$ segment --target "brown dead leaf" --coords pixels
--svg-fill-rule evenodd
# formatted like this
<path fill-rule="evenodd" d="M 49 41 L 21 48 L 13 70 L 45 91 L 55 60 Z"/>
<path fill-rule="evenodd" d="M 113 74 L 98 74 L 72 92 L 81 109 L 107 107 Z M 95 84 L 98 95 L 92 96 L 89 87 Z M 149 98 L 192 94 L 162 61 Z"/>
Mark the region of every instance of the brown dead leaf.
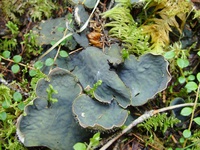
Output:
<path fill-rule="evenodd" d="M 87 35 L 87 36 L 89 40 L 89 42 L 93 45 L 97 47 L 102 48 L 102 44 L 100 40 L 101 36 L 101 33 L 94 31 L 90 33 Z"/>

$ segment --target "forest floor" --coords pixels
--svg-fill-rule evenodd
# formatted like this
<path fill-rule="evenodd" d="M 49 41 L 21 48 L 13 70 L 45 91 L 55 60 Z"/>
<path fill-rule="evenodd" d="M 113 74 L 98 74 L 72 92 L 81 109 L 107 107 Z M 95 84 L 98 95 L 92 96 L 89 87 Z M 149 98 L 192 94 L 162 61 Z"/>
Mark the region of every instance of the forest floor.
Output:
<path fill-rule="evenodd" d="M 100 49 L 102 53 L 107 53 L 106 49 L 111 48 L 113 44 L 117 44 L 120 50 L 121 62 L 107 60 L 106 64 L 110 65 L 110 71 L 118 72 L 118 67 L 134 55 L 139 63 L 141 57 L 149 53 L 155 56 L 161 56 L 162 65 L 158 65 L 147 74 L 136 75 L 137 79 L 141 89 L 135 96 L 144 94 L 143 104 L 128 105 L 125 109 L 129 114 L 130 118 L 123 122 L 119 128 L 101 132 L 97 137 L 92 137 L 97 130 L 92 131 L 91 137 L 82 142 L 81 146 L 73 149 L 80 150 L 100 149 L 105 146 L 108 141 L 116 138 L 108 149 L 117 150 L 198 150 L 200 146 L 200 92 L 200 22 L 199 1 L 191 1 L 181 0 L 178 2 L 174 0 L 164 1 L 151 0 L 143 2 L 131 3 L 127 0 L 118 0 L 117 3 L 113 0 L 99 0 L 101 1 L 86 0 L 75 5 L 76 1 L 68 2 L 60 0 L 38 0 L 27 2 L 20 0 L 15 1 L 9 0 L 1 0 L 0 5 L 0 150 L 22 150 L 43 150 L 51 148 L 52 146 L 34 144 L 24 143 L 16 133 L 18 129 L 25 132 L 19 124 L 19 117 L 25 113 L 24 108 L 37 97 L 36 89 L 39 89 L 37 82 L 45 77 L 57 66 L 63 68 L 61 58 L 72 58 L 91 46 Z M 83 87 L 83 93 L 95 98 L 95 90 L 102 85 L 97 80 L 87 91 L 87 87 Z M 138 117 L 149 113 L 152 109 L 155 113 L 132 126 L 128 126 Z M 158 68 L 163 66 L 162 70 L 167 77 L 166 81 L 159 78 Z M 116 137 L 127 127 L 132 127 L 117 139 Z M 51 94 L 55 92 L 50 86 L 50 99 L 54 100 Z M 146 94 L 156 89 L 152 96 L 146 96 Z M 153 60 L 147 61 L 146 66 L 151 65 Z M 133 70 L 140 70 L 137 64 Z M 161 108 L 167 109 L 159 113 L 158 112 Z M 73 34 L 73 37 L 65 37 L 69 34 Z M 70 72 L 76 71 L 76 66 Z M 156 85 L 159 82 L 165 86 Z M 118 95 L 112 95 L 115 100 Z M 177 106 L 180 104 L 187 104 L 184 106 Z M 56 48 L 55 55 L 52 54 Z M 176 105 L 178 108 L 171 108 Z M 45 70 L 45 66 L 50 68 Z M 147 86 L 146 88 L 140 84 Z"/>

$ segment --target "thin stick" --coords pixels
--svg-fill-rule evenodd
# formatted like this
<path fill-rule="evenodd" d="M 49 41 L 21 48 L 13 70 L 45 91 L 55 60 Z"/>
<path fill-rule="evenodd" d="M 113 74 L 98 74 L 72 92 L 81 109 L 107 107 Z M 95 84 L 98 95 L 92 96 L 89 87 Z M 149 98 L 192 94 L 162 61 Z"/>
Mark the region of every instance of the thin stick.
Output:
<path fill-rule="evenodd" d="M 19 64 L 21 66 L 26 67 L 33 70 L 37 70 L 35 68 L 28 65 L 26 65 L 21 63 L 17 63 L 15 64 Z M 5 57 L 0 56 L 0 58 L 10 62 L 15 63 L 15 62 L 11 59 L 3 58 Z"/>
<path fill-rule="evenodd" d="M 188 130 L 191 130 L 192 125 L 195 112 L 196 109 L 199 96 L 200 87 L 200 83 L 199 82 L 198 88 L 196 94 L 196 96 L 193 108 L 191 116 L 189 125 Z M 187 138 L 184 142 L 183 147 L 185 147 L 188 140 Z"/>
<path fill-rule="evenodd" d="M 92 12 L 91 13 L 88 19 L 85 23 L 77 32 L 78 33 L 82 32 L 84 29 L 85 31 L 85 29 L 87 26 L 93 14 L 96 9 L 96 8 L 98 5 L 100 1 L 101 0 L 97 0 L 97 1 Z"/>
<path fill-rule="evenodd" d="M 115 137 L 106 143 L 100 150 L 105 150 L 113 143 L 118 139 L 124 134 L 138 124 L 145 121 L 147 119 L 148 119 L 154 115 L 158 113 L 170 110 L 177 108 L 188 106 L 193 106 L 196 104 L 194 103 L 184 103 L 186 104 L 181 104 L 173 106 L 171 106 L 163 108 L 156 110 L 151 110 L 142 115 L 135 120 L 123 130 Z"/>
<path fill-rule="evenodd" d="M 74 50 L 68 54 L 70 55 L 79 51 L 83 49 L 82 47 L 80 48 L 79 48 L 75 50 Z"/>
<path fill-rule="evenodd" d="M 191 129 L 194 116 L 197 105 L 198 100 L 199 96 L 200 87 L 200 83 L 199 82 L 198 88 L 196 94 L 195 102 L 194 103 L 193 110 L 191 116 L 190 123 L 188 129 L 189 131 Z"/>
<path fill-rule="evenodd" d="M 41 59 L 50 52 L 56 47 L 63 41 L 70 36 L 74 35 L 71 33 L 68 34 L 62 38 L 57 42 L 49 49 L 42 55 L 39 57 L 39 61 Z"/>
<path fill-rule="evenodd" d="M 54 58 L 54 62 L 55 62 L 59 54 L 61 48 L 61 44 L 60 46 L 59 44 L 57 52 Z M 64 32 L 63 38 L 64 37 L 65 37 L 68 29 L 67 27 Z M 50 73 L 52 69 L 53 66 L 51 66 L 49 72 Z"/>
<path fill-rule="evenodd" d="M 163 112 L 170 110 L 171 110 L 182 107 L 190 106 L 194 106 L 196 104 L 194 103 L 187 103 L 183 104 L 180 104 L 172 106 L 165 107 L 160 109 L 154 110 L 154 114 L 155 114 Z"/>

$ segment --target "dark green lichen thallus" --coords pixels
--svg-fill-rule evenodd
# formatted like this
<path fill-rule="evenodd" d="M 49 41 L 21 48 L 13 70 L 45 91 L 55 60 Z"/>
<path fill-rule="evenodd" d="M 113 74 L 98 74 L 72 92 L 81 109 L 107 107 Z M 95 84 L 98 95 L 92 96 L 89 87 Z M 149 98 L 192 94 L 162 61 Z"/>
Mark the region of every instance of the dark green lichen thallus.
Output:
<path fill-rule="evenodd" d="M 18 119 L 17 128 L 17 132 L 22 142 L 25 146 L 46 146 L 52 149 L 64 150 L 68 146 L 72 147 L 77 142 L 83 140 L 89 133 L 81 128 L 86 128 L 103 131 L 110 130 L 123 126 L 128 116 L 128 110 L 125 109 L 129 106 L 139 106 L 144 104 L 156 94 L 166 88 L 167 84 L 171 78 L 167 70 L 168 64 L 163 57 L 159 55 L 147 54 L 142 56 L 138 59 L 131 54 L 128 59 L 123 60 L 119 55 L 118 46 L 114 46 L 108 50 L 113 51 L 114 55 L 106 50 L 105 53 L 100 49 L 93 47 L 89 47 L 64 59 L 60 58 L 58 66 L 62 68 L 54 68 L 48 76 L 48 81 L 43 79 L 38 82 L 36 89 L 37 98 L 33 100 L 33 104 L 26 106 L 25 110 L 26 116 L 22 116 Z M 82 90 L 88 87 L 93 90 L 91 95 Z M 48 107 L 48 103 L 49 99 L 58 100 Z M 97 83 L 101 80 L 101 84 Z"/>
<path fill-rule="evenodd" d="M 18 118 L 17 125 L 17 134 L 20 140 L 24 145 L 28 147 L 35 146 L 45 146 L 53 150 L 61 150 L 72 149 L 73 145 L 78 142 L 83 141 L 83 142 L 91 136 L 90 132 L 86 131 L 78 125 L 73 116 L 71 107 L 74 99 L 80 94 L 82 90 L 79 84 L 74 80 L 74 76 L 68 71 L 60 68 L 56 68 L 48 76 L 51 81 L 47 81 L 43 79 L 38 82 L 36 90 L 37 98 L 33 100 L 33 104 L 29 104 L 25 109 L 26 116 L 22 115 Z M 48 107 L 48 95 L 46 91 L 49 87 L 49 85 L 52 85 L 53 89 L 59 93 L 53 95 L 53 98 L 56 98 L 58 101 L 54 103 L 51 103 L 51 107 Z"/>
<path fill-rule="evenodd" d="M 142 56 L 138 59 L 134 56 L 130 54 L 129 59 L 126 59 L 125 62 L 118 67 L 117 73 L 122 81 L 126 84 L 125 85 L 131 89 L 131 105 L 134 106 L 140 106 L 144 104 L 150 99 L 154 97 L 157 93 L 162 91 L 163 90 L 167 87 L 167 83 L 170 81 L 171 77 L 168 71 L 168 62 L 160 55 L 154 55 L 149 53 Z"/>

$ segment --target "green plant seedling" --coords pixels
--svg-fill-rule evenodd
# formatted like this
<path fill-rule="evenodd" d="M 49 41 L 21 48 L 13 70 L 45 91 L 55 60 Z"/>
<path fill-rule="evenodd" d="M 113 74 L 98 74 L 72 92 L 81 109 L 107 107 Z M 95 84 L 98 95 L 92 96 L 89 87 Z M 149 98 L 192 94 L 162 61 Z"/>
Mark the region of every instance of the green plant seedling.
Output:
<path fill-rule="evenodd" d="M 183 137 L 186 138 L 192 137 L 191 136 L 191 131 L 187 129 L 186 128 L 183 132 Z"/>
<path fill-rule="evenodd" d="M 20 68 L 18 64 L 13 64 L 15 65 L 12 65 L 11 69 L 14 74 L 15 72 L 15 74 L 19 72 L 20 70 Z"/>
<path fill-rule="evenodd" d="M 167 52 L 164 54 L 165 59 L 166 58 L 167 59 L 171 59 L 175 57 L 175 52 L 172 50 Z"/>
<path fill-rule="evenodd" d="M 19 63 L 22 59 L 23 58 L 19 55 L 15 55 L 13 58 L 13 60 L 15 63 Z"/>
<path fill-rule="evenodd" d="M 18 102 L 22 100 L 22 96 L 21 93 L 17 92 L 16 91 L 13 95 L 13 99 L 17 102 Z"/>
<path fill-rule="evenodd" d="M 193 119 L 195 123 L 198 123 L 196 124 L 200 125 L 200 117 L 197 117 Z"/>
<path fill-rule="evenodd" d="M 58 94 L 58 91 L 54 89 L 52 85 L 50 84 L 49 83 L 49 88 L 46 89 L 46 90 L 48 97 L 48 101 L 49 103 L 53 103 L 58 102 L 58 99 L 54 98 L 53 99 L 53 94 Z"/>
<path fill-rule="evenodd" d="M 73 147 L 74 150 L 87 150 L 87 148 L 86 144 L 82 143 L 78 142 L 80 143 L 76 143 Z"/>
<path fill-rule="evenodd" d="M 187 77 L 188 81 L 194 81 L 195 80 L 195 76 L 194 75 L 190 75 Z"/>
<path fill-rule="evenodd" d="M 0 112 L 0 120 L 5 121 L 7 117 L 7 113 L 5 112 Z"/>
<path fill-rule="evenodd" d="M 10 51 L 6 50 L 2 53 L 2 54 L 4 58 L 9 58 L 11 53 Z"/>
<path fill-rule="evenodd" d="M 187 59 L 178 58 L 177 61 L 177 65 L 181 68 L 183 69 L 184 68 L 188 66 L 189 64 L 189 60 Z"/>
<path fill-rule="evenodd" d="M 65 51 L 63 50 L 62 49 L 59 53 L 61 57 L 68 57 L 69 54 Z"/>
<path fill-rule="evenodd" d="M 101 138 L 100 137 L 100 132 L 96 132 L 98 133 L 94 134 L 92 138 L 90 138 L 90 140 L 89 144 L 84 143 L 80 143 L 80 142 L 75 144 L 73 147 L 74 150 L 95 150 L 96 147 L 97 149 L 97 147 L 100 143 Z"/>
<path fill-rule="evenodd" d="M 123 59 L 128 59 L 129 58 L 129 54 L 128 50 L 124 49 L 121 50 L 123 51 L 121 51 Z"/>
<path fill-rule="evenodd" d="M 197 86 L 196 82 L 191 81 L 189 82 L 185 85 L 185 89 L 186 88 L 188 93 L 193 92 L 191 91 L 196 91 L 198 87 L 198 84 Z"/>
<path fill-rule="evenodd" d="M 29 73 L 30 76 L 33 77 L 37 74 L 37 71 L 35 70 L 30 70 Z"/>
<path fill-rule="evenodd" d="M 39 61 L 37 61 L 34 65 L 35 68 L 37 69 L 41 69 L 43 66 L 43 62 Z"/>
<path fill-rule="evenodd" d="M 192 112 L 192 108 L 190 107 L 186 107 L 182 109 L 180 113 L 181 115 L 185 116 L 189 116 Z"/>
<path fill-rule="evenodd" d="M 200 52 L 199 50 L 197 54 L 200 56 Z"/>
<path fill-rule="evenodd" d="M 186 78 L 182 76 L 178 78 L 179 83 L 182 84 L 186 82 Z"/>
<path fill-rule="evenodd" d="M 86 94 L 91 95 L 89 96 L 94 97 L 94 93 L 98 87 L 102 84 L 102 80 L 98 80 L 93 86 L 92 88 L 88 87 L 85 88 L 85 90 Z"/>
<path fill-rule="evenodd" d="M 52 66 L 54 63 L 54 59 L 53 58 L 49 58 L 45 60 L 45 65 L 48 66 Z"/>
<path fill-rule="evenodd" d="M 197 79 L 199 83 L 200 81 L 200 71 L 197 75 Z"/>
<path fill-rule="evenodd" d="M 23 111 L 25 106 L 24 102 L 20 102 L 17 106 L 21 111 Z"/>

